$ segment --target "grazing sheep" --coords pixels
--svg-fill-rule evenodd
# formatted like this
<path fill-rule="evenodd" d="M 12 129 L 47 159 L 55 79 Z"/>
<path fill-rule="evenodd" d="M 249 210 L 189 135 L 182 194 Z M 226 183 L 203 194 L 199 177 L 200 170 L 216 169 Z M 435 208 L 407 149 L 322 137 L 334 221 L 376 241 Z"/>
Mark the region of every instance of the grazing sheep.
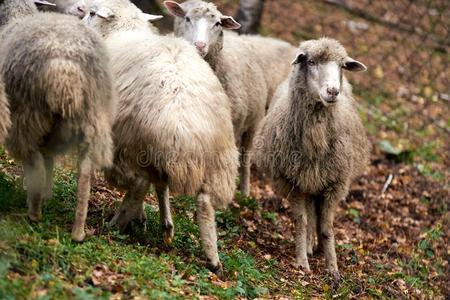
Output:
<path fill-rule="evenodd" d="M 161 221 L 167 244 L 171 243 L 174 232 L 169 200 L 169 192 L 197 196 L 197 218 L 202 242 L 211 270 L 220 273 L 222 268 L 218 257 L 215 218 L 215 209 L 229 204 L 234 196 L 234 181 L 237 175 L 238 155 L 233 134 L 229 106 L 223 89 L 209 66 L 197 54 L 194 48 L 182 39 L 156 35 L 147 22 L 158 17 L 144 14 L 128 0 L 96 0 L 84 21 L 97 29 L 104 36 L 114 62 L 113 69 L 120 100 L 120 108 L 113 127 L 115 146 L 114 167 L 107 171 L 107 180 L 117 187 L 127 191 L 121 206 L 111 223 L 123 231 L 131 220 L 144 218 L 143 201 L 150 184 L 154 184 L 159 202 Z"/>
<path fill-rule="evenodd" d="M 292 206 L 295 223 L 296 263 L 305 270 L 310 271 L 307 256 L 307 223 L 316 220 L 312 215 L 311 220 L 306 216 L 312 214 L 315 206 L 318 220 L 317 231 L 320 246 L 325 254 L 328 270 L 337 275 L 338 271 L 333 230 L 333 220 L 338 203 L 347 196 L 349 186 L 353 179 L 362 173 L 368 161 L 369 145 L 364 129 L 357 112 L 350 85 L 342 74 L 342 69 L 353 71 L 363 71 L 367 68 L 361 63 L 349 57 L 343 46 L 335 40 L 326 38 L 301 43 L 288 84 L 284 84 L 277 93 L 279 98 L 275 100 L 258 133 L 256 149 L 257 164 L 271 176 L 278 192 L 289 199 Z"/>
<path fill-rule="evenodd" d="M 9 104 L 4 90 L 4 86 L 3 82 L 0 76 L 0 143 L 4 143 L 3 142 L 7 134 L 7 132 L 10 126 Z"/>
<path fill-rule="evenodd" d="M 46 11 L 50 11 L 63 13 L 76 16 L 83 19 L 86 14 L 87 10 L 90 5 L 91 0 L 50 0 L 56 5 L 52 7 L 47 5 L 42 6 L 42 10 Z"/>
<path fill-rule="evenodd" d="M 0 23 L 5 25 L 0 27 L 1 42 L 0 49 L 0 73 L 4 80 L 6 92 L 10 101 L 12 126 L 6 141 L 6 147 L 14 158 L 23 162 L 24 170 L 28 188 L 27 192 L 28 214 L 33 221 L 40 220 L 43 201 L 51 197 L 52 185 L 52 175 L 54 156 L 64 152 L 70 147 L 75 147 L 79 152 L 78 200 L 72 237 L 76 241 L 82 241 L 85 237 L 85 226 L 90 190 L 91 171 L 97 168 L 110 166 L 112 162 L 112 145 L 111 128 L 115 110 L 115 97 L 109 65 L 108 54 L 100 36 L 73 17 L 50 13 L 39 13 L 31 0 L 6 0 L 0 7 Z"/>
<path fill-rule="evenodd" d="M 224 39 L 224 29 L 237 29 L 241 26 L 231 17 L 222 15 L 214 4 L 196 0 L 191 0 L 181 4 L 171 1 L 165 1 L 164 3 L 171 14 L 176 17 L 175 24 L 175 35 L 183 37 L 195 46 L 201 55 L 210 65 L 222 84 L 228 96 L 231 106 L 234 129 L 236 140 L 241 147 L 240 182 L 239 188 L 242 194 L 248 196 L 250 191 L 250 178 L 251 156 L 253 140 L 257 128 L 265 113 L 268 96 L 268 90 L 263 71 L 257 60 L 253 58 L 251 45 L 236 34 L 227 34 Z"/>

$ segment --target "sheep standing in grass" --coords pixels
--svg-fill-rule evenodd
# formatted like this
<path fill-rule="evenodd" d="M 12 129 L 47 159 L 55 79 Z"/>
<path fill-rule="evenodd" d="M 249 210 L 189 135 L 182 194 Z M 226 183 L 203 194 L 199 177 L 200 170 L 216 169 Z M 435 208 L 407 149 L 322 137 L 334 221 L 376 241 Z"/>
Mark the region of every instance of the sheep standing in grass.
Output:
<path fill-rule="evenodd" d="M 175 34 L 184 38 L 194 45 L 199 52 L 210 65 L 223 85 L 231 105 L 234 129 L 236 140 L 241 145 L 240 190 L 245 196 L 249 195 L 252 142 L 257 128 L 265 113 L 268 96 L 268 90 L 264 75 L 264 71 L 252 54 L 252 49 L 250 44 L 242 39 L 236 34 L 229 34 L 224 37 L 224 29 L 237 29 L 241 26 L 231 17 L 222 15 L 214 4 L 201 1 L 193 0 L 181 4 L 171 1 L 164 2 L 171 14 L 176 16 L 175 25 Z"/>
<path fill-rule="evenodd" d="M 311 207 L 315 206 L 317 215 L 317 231 L 320 248 L 324 251 L 328 270 L 337 276 L 338 271 L 333 230 L 333 221 L 338 203 L 347 196 L 350 182 L 362 173 L 368 161 L 369 144 L 355 105 L 350 86 L 342 73 L 343 69 L 351 71 L 363 71 L 367 68 L 361 63 L 349 57 L 343 46 L 335 40 L 326 38 L 301 43 L 288 84 L 281 87 L 277 94 L 279 98 L 275 100 L 259 131 L 256 148 L 258 165 L 272 177 L 277 191 L 289 199 L 292 206 L 295 226 L 296 263 L 306 271 L 310 270 L 307 257 L 307 230 L 308 222 L 315 222 L 314 215 L 309 220 L 307 211 L 314 211 Z"/>
<path fill-rule="evenodd" d="M 6 147 L 14 158 L 23 162 L 24 170 L 28 188 L 27 192 L 28 214 L 33 221 L 40 220 L 43 201 L 51 197 L 54 156 L 64 152 L 71 147 L 77 148 L 79 152 L 78 200 L 72 237 L 75 241 L 82 241 L 85 237 L 85 221 L 87 213 L 90 190 L 91 173 L 93 169 L 110 166 L 112 162 L 112 145 L 111 128 L 115 110 L 115 97 L 109 65 L 108 54 L 100 36 L 73 17 L 50 13 L 39 13 L 32 0 L 5 0 L 0 7 L 0 75 L 4 78 L 5 89 L 10 101 L 10 105 L 12 125 L 6 141 Z"/>
<path fill-rule="evenodd" d="M 4 86 L 3 82 L 0 76 L 0 144 L 3 143 L 5 137 L 10 126 L 10 122 L 9 107 L 8 100 L 5 93 Z"/>
<path fill-rule="evenodd" d="M 100 31 L 104 37 L 114 62 L 113 69 L 120 100 L 120 109 L 113 128 L 116 149 L 113 167 L 107 173 L 107 181 L 127 192 L 117 213 L 111 223 L 124 230 L 131 220 L 144 218 L 143 201 L 150 184 L 154 184 L 159 202 L 161 221 L 166 243 L 171 243 L 174 232 L 169 200 L 169 190 L 174 193 L 197 196 L 197 215 L 202 243 L 211 269 L 220 273 L 221 269 L 217 248 L 217 239 L 214 210 L 230 203 L 234 195 L 238 161 L 238 155 L 233 134 L 230 109 L 227 98 L 220 83 L 208 65 L 197 54 L 195 48 L 180 38 L 159 36 L 151 27 L 149 21 L 158 18 L 144 13 L 127 0 L 94 0 L 90 13 L 83 21 Z"/>

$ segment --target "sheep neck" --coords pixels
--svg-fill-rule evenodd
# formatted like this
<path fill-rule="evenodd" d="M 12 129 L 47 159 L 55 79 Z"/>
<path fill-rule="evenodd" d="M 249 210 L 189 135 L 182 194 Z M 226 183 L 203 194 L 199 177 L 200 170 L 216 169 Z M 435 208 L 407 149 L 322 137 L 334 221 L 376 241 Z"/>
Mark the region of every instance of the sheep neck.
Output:
<path fill-rule="evenodd" d="M 316 158 L 325 156 L 329 151 L 337 132 L 334 115 L 336 111 L 336 106 L 326 107 L 313 95 L 306 88 L 294 88 L 290 87 L 290 104 L 289 111 L 290 117 L 286 118 L 289 129 L 290 139 L 294 139 L 296 147 L 299 147 L 300 152 L 307 158 L 311 160 Z"/>
<path fill-rule="evenodd" d="M 205 57 L 206 62 L 207 62 L 214 71 L 217 71 L 221 59 L 223 46 L 224 44 L 224 40 L 223 31 L 218 41 L 213 45 L 211 47 L 208 53 Z"/>

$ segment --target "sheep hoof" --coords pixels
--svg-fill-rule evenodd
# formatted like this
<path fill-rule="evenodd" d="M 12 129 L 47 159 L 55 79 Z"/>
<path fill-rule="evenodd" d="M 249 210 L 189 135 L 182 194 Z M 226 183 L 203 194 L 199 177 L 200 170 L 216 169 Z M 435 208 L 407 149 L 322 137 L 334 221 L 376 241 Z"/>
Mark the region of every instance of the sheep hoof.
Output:
<path fill-rule="evenodd" d="M 83 228 L 74 228 L 71 236 L 73 241 L 78 242 L 83 242 L 86 236 L 86 234 Z"/>
<path fill-rule="evenodd" d="M 304 262 L 296 262 L 294 265 L 295 268 L 299 269 L 305 273 L 306 274 L 310 274 L 311 272 L 311 268 L 310 270 L 309 263 L 306 261 L 302 261 Z"/>
<path fill-rule="evenodd" d="M 42 213 L 38 211 L 36 212 L 32 211 L 34 212 L 29 211 L 28 214 L 29 219 L 33 222 L 37 222 L 41 221 L 42 217 Z"/>
<path fill-rule="evenodd" d="M 207 268 L 216 275 L 219 279 L 224 280 L 224 273 L 223 268 L 221 263 L 220 262 L 215 266 L 210 263 L 208 263 Z"/>
<path fill-rule="evenodd" d="M 171 246 L 173 242 L 174 234 L 174 227 L 172 223 L 168 222 L 164 222 L 163 226 L 164 236 L 164 242 L 166 246 Z"/>

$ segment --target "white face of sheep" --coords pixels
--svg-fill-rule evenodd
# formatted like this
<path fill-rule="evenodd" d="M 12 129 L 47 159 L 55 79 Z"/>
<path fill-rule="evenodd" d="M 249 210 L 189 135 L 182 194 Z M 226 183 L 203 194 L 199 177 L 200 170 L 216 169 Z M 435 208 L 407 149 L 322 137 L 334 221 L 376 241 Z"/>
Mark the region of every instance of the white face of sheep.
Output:
<path fill-rule="evenodd" d="M 365 65 L 360 62 L 355 60 L 350 57 L 345 58 L 343 61 L 322 61 L 312 58 L 306 53 L 299 53 L 293 63 L 293 64 L 298 66 L 303 72 L 299 72 L 301 77 L 306 71 L 307 85 L 308 90 L 318 97 L 323 104 L 327 106 L 335 104 L 338 100 L 342 89 L 342 77 L 343 79 L 342 71 L 343 69 L 354 72 L 359 72 L 364 71 L 367 69 Z"/>
<path fill-rule="evenodd" d="M 57 6 L 59 11 L 62 11 L 64 13 L 76 16 L 80 18 L 81 19 L 85 17 L 87 13 L 90 6 L 90 0 L 67 0 L 65 1 L 56 1 Z"/>
<path fill-rule="evenodd" d="M 82 20 L 82 22 L 91 27 L 95 29 L 102 34 L 108 31 L 118 20 L 118 18 L 122 18 L 137 19 L 144 22 L 149 22 L 159 20 L 164 17 L 160 15 L 153 15 L 144 13 L 130 3 L 130 6 L 126 8 L 121 8 L 123 9 L 119 14 L 113 9 L 108 5 L 108 0 L 90 0 L 91 2 L 89 6 L 88 11 L 85 16 Z M 126 16 L 125 14 L 130 14 Z"/>
<path fill-rule="evenodd" d="M 204 57 L 208 54 L 210 49 L 218 42 L 223 33 L 223 29 L 238 29 L 242 26 L 230 16 L 223 16 L 220 12 L 210 10 L 200 13 L 198 7 L 190 6 L 188 10 L 183 8 L 181 5 L 173 1 L 165 1 L 164 4 L 170 13 L 177 18 L 175 32 L 195 46 L 201 56 Z"/>

